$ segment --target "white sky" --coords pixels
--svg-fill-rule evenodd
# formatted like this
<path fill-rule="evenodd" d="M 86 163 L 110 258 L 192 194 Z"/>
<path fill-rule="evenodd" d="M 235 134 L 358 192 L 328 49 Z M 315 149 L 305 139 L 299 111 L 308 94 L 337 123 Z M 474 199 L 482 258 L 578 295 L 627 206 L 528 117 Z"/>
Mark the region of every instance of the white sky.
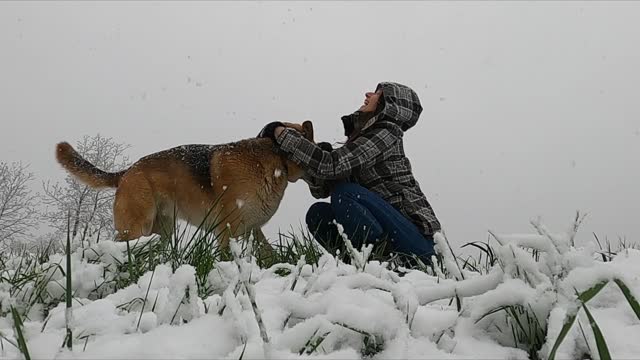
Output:
<path fill-rule="evenodd" d="M 255 136 L 264 124 L 274 120 L 297 121 L 313 119 L 318 141 L 342 141 L 341 116 L 358 108 L 365 93 L 381 81 L 396 81 L 415 88 L 425 108 L 418 124 L 405 135 L 405 146 L 415 174 L 451 240 L 456 243 L 485 239 L 488 228 L 500 232 L 530 232 L 529 219 L 541 215 L 552 230 L 563 230 L 578 209 L 590 213 L 581 231 L 585 240 L 595 231 L 600 237 L 639 239 L 640 121 L 639 91 L 640 77 L 640 2 L 631 2 L 341 2 L 250 2 L 234 3 L 212 2 L 75 2 L 0 2 L 0 161 L 27 161 L 39 180 L 60 179 L 65 175 L 54 159 L 54 144 L 62 140 L 75 142 L 85 135 L 102 134 L 133 145 L 128 153 L 132 159 L 173 146 L 190 143 L 224 143 Z M 304 183 L 291 185 L 277 214 L 266 228 L 268 235 L 302 222 L 307 208 L 313 202 Z"/>

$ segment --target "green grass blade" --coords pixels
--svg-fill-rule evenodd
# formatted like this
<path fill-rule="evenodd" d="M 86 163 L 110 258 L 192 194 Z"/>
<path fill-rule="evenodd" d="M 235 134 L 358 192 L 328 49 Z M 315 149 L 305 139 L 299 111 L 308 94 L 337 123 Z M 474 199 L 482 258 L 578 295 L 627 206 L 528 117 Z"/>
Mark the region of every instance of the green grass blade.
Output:
<path fill-rule="evenodd" d="M 179 310 L 187 294 L 187 293 L 184 294 L 182 298 L 171 319 L 170 323 L 171 325 L 173 324 Z"/>
<path fill-rule="evenodd" d="M 243 360 L 243 359 L 245 352 L 248 342 L 246 340 L 244 343 L 243 349 L 238 360 Z"/>
<path fill-rule="evenodd" d="M 136 326 L 136 330 L 139 330 L 139 328 L 142 316 L 144 312 L 144 308 L 146 304 L 148 296 L 155 272 L 155 268 L 154 268 L 150 278 L 149 284 L 147 289 L 140 313 L 140 315 Z"/>
<path fill-rule="evenodd" d="M 575 321 L 577 313 L 573 315 L 570 315 L 565 318 L 563 326 L 557 338 L 549 355 L 548 360 L 554 360 L 557 351 L 562 342 L 565 338 L 572 326 Z"/>
<path fill-rule="evenodd" d="M 30 360 L 31 359 L 22 329 L 23 325 L 22 321 L 18 312 L 12 305 L 11 310 L 15 328 L 17 341 L 18 341 L 18 347 L 21 352 L 24 356 L 26 360 Z"/>
<path fill-rule="evenodd" d="M 72 306 L 72 295 L 71 291 L 72 287 L 71 256 L 70 235 L 70 214 L 69 212 L 66 245 L 66 287 L 65 291 L 66 305 L 66 310 L 65 314 L 66 326 L 67 339 L 66 344 L 67 348 L 71 350 L 73 341 L 72 336 L 72 331 L 69 325 L 70 317 Z"/>
<path fill-rule="evenodd" d="M 598 325 L 585 304 L 583 303 L 582 305 L 588 318 L 595 337 L 597 347 L 600 359 L 603 360 L 610 360 L 611 356 L 607 345 L 602 333 Z"/>
<path fill-rule="evenodd" d="M 2 340 L 5 341 L 14 347 L 18 349 L 19 349 L 19 346 L 15 342 L 8 338 L 1 332 L 0 333 L 0 344 L 3 346 L 0 346 L 0 351 L 4 351 L 4 346 L 1 342 Z"/>
<path fill-rule="evenodd" d="M 476 323 L 476 324 L 486 317 L 500 311 L 506 310 L 506 306 L 500 306 L 489 311 L 477 319 L 474 323 Z"/>
<path fill-rule="evenodd" d="M 638 301 L 631 292 L 631 291 L 622 280 L 618 279 L 613 280 L 619 287 L 623 293 L 629 304 L 632 308 L 638 319 L 640 320 L 640 305 Z"/>
<path fill-rule="evenodd" d="M 607 285 L 608 281 L 603 281 L 588 289 L 578 295 L 578 299 L 580 302 L 585 303 L 592 299 L 594 297 Z"/>
<path fill-rule="evenodd" d="M 589 344 L 585 333 L 582 325 L 579 319 L 578 321 L 579 328 L 580 330 L 584 340 L 587 347 L 587 351 L 588 350 L 590 354 L 592 350 L 591 349 Z"/>
<path fill-rule="evenodd" d="M 129 241 L 126 241 L 127 258 L 128 264 L 128 269 L 130 280 L 132 282 L 135 276 L 133 266 L 132 254 Z"/>
<path fill-rule="evenodd" d="M 456 292 L 455 298 L 456 302 L 456 306 L 458 313 L 460 313 L 462 309 L 462 299 Z"/>

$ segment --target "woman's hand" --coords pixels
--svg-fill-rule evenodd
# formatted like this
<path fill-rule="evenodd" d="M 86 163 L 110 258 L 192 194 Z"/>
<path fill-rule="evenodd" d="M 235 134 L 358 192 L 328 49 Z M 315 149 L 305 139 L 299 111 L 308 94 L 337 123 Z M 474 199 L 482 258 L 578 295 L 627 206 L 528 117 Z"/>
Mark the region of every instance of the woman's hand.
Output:
<path fill-rule="evenodd" d="M 321 143 L 317 143 L 317 144 L 321 149 L 325 151 L 332 152 L 333 150 L 333 148 L 331 144 L 327 142 L 319 142 Z"/>
<path fill-rule="evenodd" d="M 285 127 L 281 126 L 279 126 L 275 128 L 274 133 L 274 140 L 279 137 L 282 132 L 283 130 L 284 132 Z"/>
<path fill-rule="evenodd" d="M 268 124 L 260 131 L 260 132 L 257 137 L 260 138 L 271 138 L 275 143 L 275 139 L 281 134 L 285 127 L 285 125 L 281 122 L 272 122 Z"/>

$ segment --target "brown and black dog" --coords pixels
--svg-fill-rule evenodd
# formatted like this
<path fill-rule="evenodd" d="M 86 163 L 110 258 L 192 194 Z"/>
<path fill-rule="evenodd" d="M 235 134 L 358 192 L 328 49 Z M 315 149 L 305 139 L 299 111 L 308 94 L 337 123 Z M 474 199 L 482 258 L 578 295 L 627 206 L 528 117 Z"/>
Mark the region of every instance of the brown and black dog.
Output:
<path fill-rule="evenodd" d="M 227 246 L 230 237 L 245 237 L 250 231 L 262 244 L 266 242 L 261 228 L 275 213 L 279 206 L 288 182 L 294 182 L 302 177 L 303 171 L 299 166 L 274 151 L 272 140 L 267 138 L 252 138 L 232 143 L 219 145 L 184 145 L 159 152 L 143 157 L 126 170 L 110 173 L 100 170 L 83 158 L 67 142 L 57 143 L 56 154 L 58 162 L 71 174 L 80 181 L 93 188 L 117 187 L 113 211 L 117 240 L 126 241 L 153 234 L 166 235 L 173 233 L 174 216 L 196 226 L 203 225 L 213 229 L 223 247 Z M 284 124 L 302 133 L 313 142 L 313 124 L 306 120 L 302 125 L 289 123 Z"/>

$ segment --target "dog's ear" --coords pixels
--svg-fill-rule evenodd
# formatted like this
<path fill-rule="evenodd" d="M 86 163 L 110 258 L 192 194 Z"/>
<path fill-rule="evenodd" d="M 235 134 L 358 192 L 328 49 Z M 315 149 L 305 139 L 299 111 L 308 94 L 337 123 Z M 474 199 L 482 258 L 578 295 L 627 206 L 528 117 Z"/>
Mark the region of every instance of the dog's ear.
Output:
<path fill-rule="evenodd" d="M 314 131 L 312 122 L 308 120 L 305 120 L 302 125 L 304 137 L 313 142 L 314 140 Z"/>

